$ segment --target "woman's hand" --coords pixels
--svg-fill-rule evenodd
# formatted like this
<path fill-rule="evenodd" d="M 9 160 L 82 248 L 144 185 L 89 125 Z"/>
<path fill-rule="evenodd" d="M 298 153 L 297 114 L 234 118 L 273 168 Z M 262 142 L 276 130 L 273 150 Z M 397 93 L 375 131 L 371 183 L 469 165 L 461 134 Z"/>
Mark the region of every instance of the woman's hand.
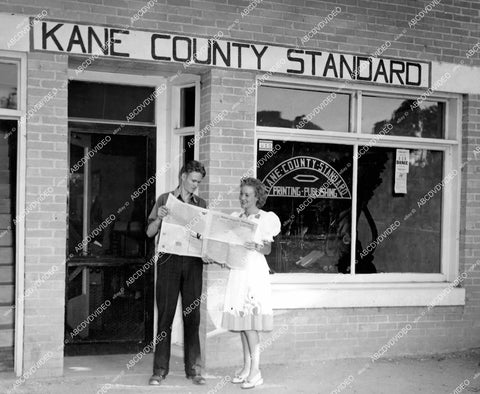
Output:
<path fill-rule="evenodd" d="M 258 251 L 257 247 L 258 243 L 257 245 L 255 242 L 248 241 L 244 243 L 244 247 L 249 250 L 254 250 Z"/>
<path fill-rule="evenodd" d="M 262 243 L 257 243 L 248 241 L 244 243 L 244 247 L 249 250 L 253 250 L 262 253 L 262 248 L 263 250 L 264 244 Z"/>
<path fill-rule="evenodd" d="M 248 241 L 243 244 L 246 249 L 256 251 L 262 254 L 267 255 L 271 252 L 271 247 L 270 242 L 265 241 L 262 243 L 257 243 Z"/>

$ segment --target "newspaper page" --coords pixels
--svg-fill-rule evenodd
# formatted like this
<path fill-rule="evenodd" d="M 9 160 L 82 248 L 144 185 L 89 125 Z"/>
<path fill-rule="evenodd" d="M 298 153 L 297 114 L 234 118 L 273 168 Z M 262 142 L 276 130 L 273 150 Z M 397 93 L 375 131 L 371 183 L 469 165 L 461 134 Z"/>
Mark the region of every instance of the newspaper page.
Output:
<path fill-rule="evenodd" d="M 225 264 L 232 269 L 242 269 L 245 265 L 248 256 L 251 252 L 242 245 L 249 241 L 253 241 L 255 232 L 257 227 L 257 223 L 244 219 L 225 214 L 220 212 L 210 211 L 208 221 L 208 231 L 204 238 L 202 253 L 218 263 Z"/>
<path fill-rule="evenodd" d="M 170 193 L 167 200 L 166 207 L 169 212 L 164 218 L 162 222 L 158 247 L 158 252 L 168 253 L 187 256 L 202 257 L 202 240 L 197 237 L 197 234 L 204 234 L 206 231 L 208 212 L 209 210 L 181 202 Z"/>
<path fill-rule="evenodd" d="M 243 246 L 247 241 L 253 241 L 257 223 L 219 212 L 209 210 L 181 202 L 172 195 L 168 195 L 166 206 L 169 212 L 162 222 L 158 246 L 159 252 L 188 256 L 207 257 L 220 264 L 225 264 L 231 268 L 242 269 L 245 265 L 246 260 L 250 251 Z"/>
<path fill-rule="evenodd" d="M 249 253 L 253 252 L 240 245 L 236 245 L 214 240 L 205 239 L 203 243 L 203 256 L 207 256 L 219 264 L 225 264 L 231 269 L 244 269 Z"/>

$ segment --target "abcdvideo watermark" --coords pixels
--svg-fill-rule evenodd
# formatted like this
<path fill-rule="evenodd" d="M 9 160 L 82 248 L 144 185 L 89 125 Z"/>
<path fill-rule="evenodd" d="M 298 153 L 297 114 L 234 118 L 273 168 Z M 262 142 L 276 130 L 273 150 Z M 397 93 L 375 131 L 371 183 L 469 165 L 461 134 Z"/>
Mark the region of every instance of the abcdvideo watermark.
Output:
<path fill-rule="evenodd" d="M 342 11 L 340 7 L 337 6 L 337 7 L 328 14 L 324 19 L 319 22 L 306 34 L 301 38 L 301 43 L 304 44 L 306 43 L 317 34 L 327 25 Z"/>

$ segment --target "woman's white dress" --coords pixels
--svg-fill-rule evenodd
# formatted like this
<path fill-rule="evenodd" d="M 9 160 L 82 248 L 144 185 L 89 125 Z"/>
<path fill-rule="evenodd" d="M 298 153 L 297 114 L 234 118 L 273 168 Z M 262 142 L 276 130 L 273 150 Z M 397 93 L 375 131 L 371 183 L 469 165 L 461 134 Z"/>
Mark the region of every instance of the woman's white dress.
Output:
<path fill-rule="evenodd" d="M 271 286 L 269 276 L 269 268 L 264 255 L 254 250 L 248 251 L 245 269 L 231 269 L 229 275 L 225 297 L 225 301 L 222 319 L 222 327 L 232 331 L 254 330 L 261 331 L 273 331 L 273 320 Z M 242 212 L 236 212 L 231 215 L 244 218 L 259 223 L 254 238 L 255 243 L 261 243 L 265 241 L 272 242 L 274 237 L 280 232 L 281 226 L 278 216 L 274 213 L 261 210 L 257 213 L 247 216 Z"/>

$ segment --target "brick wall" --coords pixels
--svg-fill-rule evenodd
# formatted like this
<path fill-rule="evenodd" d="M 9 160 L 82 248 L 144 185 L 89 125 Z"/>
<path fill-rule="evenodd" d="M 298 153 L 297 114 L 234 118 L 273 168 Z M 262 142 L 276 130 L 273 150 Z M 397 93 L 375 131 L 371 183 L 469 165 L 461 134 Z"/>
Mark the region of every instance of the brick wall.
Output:
<path fill-rule="evenodd" d="M 284 363 L 290 360 L 314 360 L 356 357 L 372 357 L 378 351 L 385 357 L 404 355 L 430 354 L 453 351 L 469 347 L 469 339 L 464 338 L 465 328 L 465 318 L 462 308 L 454 307 L 437 307 L 432 310 L 416 324 L 412 323 L 425 308 L 360 308 L 289 310 L 275 310 L 274 330 L 270 333 L 260 335 L 264 349 L 262 353 L 262 363 Z M 241 347 L 239 334 L 227 333 L 211 339 L 207 351 L 214 354 L 207 359 L 214 366 L 241 364 Z M 395 345 L 388 346 L 389 341 Z"/>
<path fill-rule="evenodd" d="M 245 96 L 245 91 L 255 82 L 254 74 L 247 72 L 229 72 L 225 70 L 213 69 L 204 74 L 202 78 L 201 105 L 201 132 L 204 136 L 200 140 L 200 160 L 205 164 L 208 176 L 201 186 L 211 208 L 227 212 L 231 212 L 239 209 L 238 197 L 239 193 L 239 180 L 244 176 L 254 167 L 254 126 L 255 96 Z M 220 326 L 223 303 L 224 291 L 228 274 L 227 269 L 222 270 L 216 264 L 208 267 L 204 276 L 204 289 L 208 289 L 208 300 L 202 311 L 202 329 L 207 333 Z M 213 365 L 219 360 L 217 351 L 226 345 L 223 341 L 206 339 L 203 356 L 207 365 Z M 216 127 L 207 128 L 215 122 Z"/>
<path fill-rule="evenodd" d="M 479 346 L 480 330 L 480 272 L 478 268 L 472 271 L 469 270 L 480 261 L 479 241 L 480 231 L 480 211 L 478 201 L 480 197 L 479 193 L 480 189 L 479 177 L 480 169 L 480 96 L 476 95 L 464 96 L 462 127 L 463 136 L 462 141 L 462 162 L 467 162 L 462 171 L 461 225 L 460 252 L 460 271 L 468 271 L 468 276 L 463 283 L 466 289 L 465 321 L 462 328 L 465 332 L 465 339 L 470 347 Z"/>
<path fill-rule="evenodd" d="M 66 239 L 66 201 L 68 177 L 67 90 L 67 57 L 62 55 L 40 54 L 30 54 L 28 60 L 28 109 L 32 108 L 50 93 L 52 98 L 49 102 L 37 110 L 27 121 L 26 205 L 25 280 L 25 290 L 28 295 L 30 289 L 34 290 L 25 299 L 24 362 L 24 371 L 39 365 L 39 360 L 47 360 L 44 367 L 38 368 L 35 376 L 56 375 L 63 373 L 63 359 Z M 43 278 L 49 278 L 38 286 L 34 283 Z"/>
<path fill-rule="evenodd" d="M 457 63 L 465 58 L 465 54 L 477 41 L 475 34 L 479 17 L 480 5 L 476 0 L 466 1 L 443 0 L 410 28 L 408 23 L 429 3 L 411 0 L 394 3 L 386 1 L 346 0 L 319 1 L 306 0 L 262 1 L 247 15 L 242 16 L 242 11 L 251 3 L 246 0 L 231 0 L 227 3 L 201 0 L 159 0 L 131 26 L 136 29 L 147 29 L 213 36 L 221 31 L 224 37 L 292 45 L 300 44 L 300 39 L 319 23 L 324 21 L 337 6 L 341 11 L 319 31 L 305 46 L 332 51 L 350 51 L 356 53 L 372 53 L 388 39 L 392 44 L 383 55 Z M 147 1 L 113 0 L 65 1 L 49 0 L 37 0 L 34 5 L 16 0 L 0 0 L 1 11 L 35 15 L 46 9 L 49 17 L 63 20 L 116 25 L 131 25 L 131 18 L 143 7 L 147 5 Z M 471 58 L 473 64 L 480 64 L 479 56 Z"/>

